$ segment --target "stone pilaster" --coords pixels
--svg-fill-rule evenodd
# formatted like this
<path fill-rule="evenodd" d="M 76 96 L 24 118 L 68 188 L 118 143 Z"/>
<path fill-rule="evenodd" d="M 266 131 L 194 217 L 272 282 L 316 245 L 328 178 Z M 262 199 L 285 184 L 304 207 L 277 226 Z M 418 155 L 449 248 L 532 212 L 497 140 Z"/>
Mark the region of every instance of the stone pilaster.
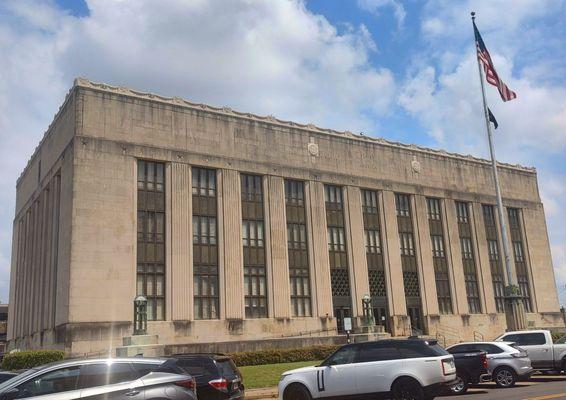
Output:
<path fill-rule="evenodd" d="M 266 259 L 269 260 L 267 275 L 270 280 L 270 286 L 271 288 L 269 300 L 272 305 L 272 315 L 276 318 L 291 318 L 290 294 L 289 271 L 287 244 L 287 229 L 285 209 L 285 195 L 284 182 L 283 178 L 274 176 L 267 176 L 266 180 L 269 197 L 268 209 L 269 213 L 269 228 L 270 244 L 267 249 L 267 255 Z"/>
<path fill-rule="evenodd" d="M 417 261 L 420 265 L 419 271 L 421 295 L 424 315 L 438 315 L 439 311 L 432 251 L 427 209 L 426 198 L 421 195 L 415 195 L 413 203 L 413 225 L 416 225 L 415 234 L 415 248 L 417 257 Z"/>
<path fill-rule="evenodd" d="M 171 263 L 172 285 L 172 299 L 171 320 L 189 320 L 193 319 L 193 277 L 192 242 L 192 204 L 191 181 L 191 170 L 188 164 L 171 163 L 171 211 L 172 215 L 171 222 Z"/>
<path fill-rule="evenodd" d="M 364 235 L 364 231 L 360 189 L 358 187 L 348 186 L 345 189 L 345 214 L 348 260 L 350 275 L 353 311 L 352 315 L 358 317 L 363 316 L 363 311 L 362 298 L 365 294 L 369 294 L 369 282 Z"/>
<path fill-rule="evenodd" d="M 528 251 L 528 259 L 532 270 L 537 272 L 531 276 L 532 280 L 531 286 L 534 290 L 532 292 L 533 305 L 536 312 L 558 312 L 558 298 L 555 289 L 555 279 L 551 254 L 548 238 L 548 233 L 542 204 L 534 207 L 523 209 L 524 237 L 523 235 L 524 246 Z"/>
<path fill-rule="evenodd" d="M 222 185 L 221 194 L 218 199 L 221 205 L 222 211 L 222 239 L 221 243 L 222 251 L 222 264 L 220 269 L 223 273 L 225 299 L 225 319 L 244 319 L 244 313 L 243 260 L 243 253 L 241 235 L 241 208 L 240 177 L 238 171 L 224 169 L 220 172 L 222 176 L 221 181 Z"/>
<path fill-rule="evenodd" d="M 475 246 L 477 255 L 476 259 L 478 274 L 478 279 L 481 284 L 483 304 L 482 303 L 484 312 L 489 314 L 497 312 L 495 302 L 490 265 L 487 245 L 482 207 L 480 203 L 475 202 L 471 204 L 471 210 L 473 215 L 473 219 L 475 235 Z"/>
<path fill-rule="evenodd" d="M 444 220 L 445 222 L 444 227 L 446 255 L 449 262 L 452 278 L 451 283 L 452 297 L 455 308 L 454 310 L 455 314 L 469 314 L 464 269 L 463 265 L 459 230 L 455 202 L 451 199 L 445 199 L 443 202 Z"/>
<path fill-rule="evenodd" d="M 400 245 L 396 212 L 395 197 L 393 191 L 381 191 L 380 202 L 382 213 L 382 233 L 384 256 L 385 271 L 388 282 L 388 298 L 390 306 L 390 312 L 394 323 L 393 330 L 397 330 L 395 321 L 401 317 L 406 317 L 407 313 L 404 288 L 402 267 L 400 251 Z"/>
<path fill-rule="evenodd" d="M 316 305 L 315 314 L 322 318 L 333 317 L 332 297 L 328 248 L 326 217 L 325 209 L 324 188 L 322 183 L 312 181 L 308 183 L 307 197 L 307 216 L 309 219 L 309 242 L 312 248 L 312 257 L 310 261 L 314 268 L 314 274 L 312 275 L 311 282 L 313 286 L 312 291 L 316 293 Z"/>

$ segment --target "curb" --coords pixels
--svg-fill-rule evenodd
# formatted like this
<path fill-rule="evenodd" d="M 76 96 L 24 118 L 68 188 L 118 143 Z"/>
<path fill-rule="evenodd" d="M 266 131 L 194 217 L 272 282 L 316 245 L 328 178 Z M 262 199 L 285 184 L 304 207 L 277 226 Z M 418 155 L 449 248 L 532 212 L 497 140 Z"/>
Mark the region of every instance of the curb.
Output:
<path fill-rule="evenodd" d="M 278 399 L 278 391 L 277 387 L 272 387 L 274 388 L 270 388 L 250 389 L 245 391 L 245 400 L 257 400 Z"/>

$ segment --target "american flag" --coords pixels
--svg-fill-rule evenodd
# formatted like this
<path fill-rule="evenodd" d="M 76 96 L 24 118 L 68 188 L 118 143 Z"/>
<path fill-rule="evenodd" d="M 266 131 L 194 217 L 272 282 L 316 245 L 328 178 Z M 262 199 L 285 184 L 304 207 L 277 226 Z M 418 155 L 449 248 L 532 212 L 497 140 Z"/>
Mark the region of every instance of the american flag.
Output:
<path fill-rule="evenodd" d="M 509 89 L 505 83 L 499 78 L 492 61 L 490 55 L 476 26 L 475 21 L 473 24 L 476 42 L 477 51 L 477 55 L 484 68 L 487 82 L 498 88 L 501 97 L 504 102 L 515 99 L 517 97 L 516 93 Z"/>

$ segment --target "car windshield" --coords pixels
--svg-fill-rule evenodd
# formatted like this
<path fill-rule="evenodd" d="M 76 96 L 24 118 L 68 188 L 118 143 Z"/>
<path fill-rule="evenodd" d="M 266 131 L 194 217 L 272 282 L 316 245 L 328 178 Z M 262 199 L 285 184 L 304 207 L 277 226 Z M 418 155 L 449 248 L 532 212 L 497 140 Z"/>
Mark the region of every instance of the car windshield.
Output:
<path fill-rule="evenodd" d="M 566 344 L 566 335 L 564 335 L 562 336 L 556 340 L 555 341 L 554 343 L 557 344 Z"/>
<path fill-rule="evenodd" d="M 0 391 L 5 388 L 11 386 L 11 384 L 17 380 L 24 379 L 29 376 L 35 373 L 39 370 L 38 368 L 34 368 L 26 371 L 18 375 L 17 375 L 10 379 L 0 384 Z"/>

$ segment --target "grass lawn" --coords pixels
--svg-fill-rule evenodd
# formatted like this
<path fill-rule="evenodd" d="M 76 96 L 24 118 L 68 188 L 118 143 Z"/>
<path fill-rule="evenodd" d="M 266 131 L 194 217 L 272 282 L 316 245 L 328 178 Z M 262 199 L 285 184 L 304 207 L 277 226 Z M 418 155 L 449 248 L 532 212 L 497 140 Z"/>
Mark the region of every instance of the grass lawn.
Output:
<path fill-rule="evenodd" d="M 286 371 L 307 366 L 317 365 L 321 361 L 306 361 L 304 362 L 283 363 L 275 364 L 267 364 L 263 365 L 239 367 L 240 371 L 241 371 L 246 389 L 272 387 L 277 385 L 280 379 L 281 374 Z"/>

